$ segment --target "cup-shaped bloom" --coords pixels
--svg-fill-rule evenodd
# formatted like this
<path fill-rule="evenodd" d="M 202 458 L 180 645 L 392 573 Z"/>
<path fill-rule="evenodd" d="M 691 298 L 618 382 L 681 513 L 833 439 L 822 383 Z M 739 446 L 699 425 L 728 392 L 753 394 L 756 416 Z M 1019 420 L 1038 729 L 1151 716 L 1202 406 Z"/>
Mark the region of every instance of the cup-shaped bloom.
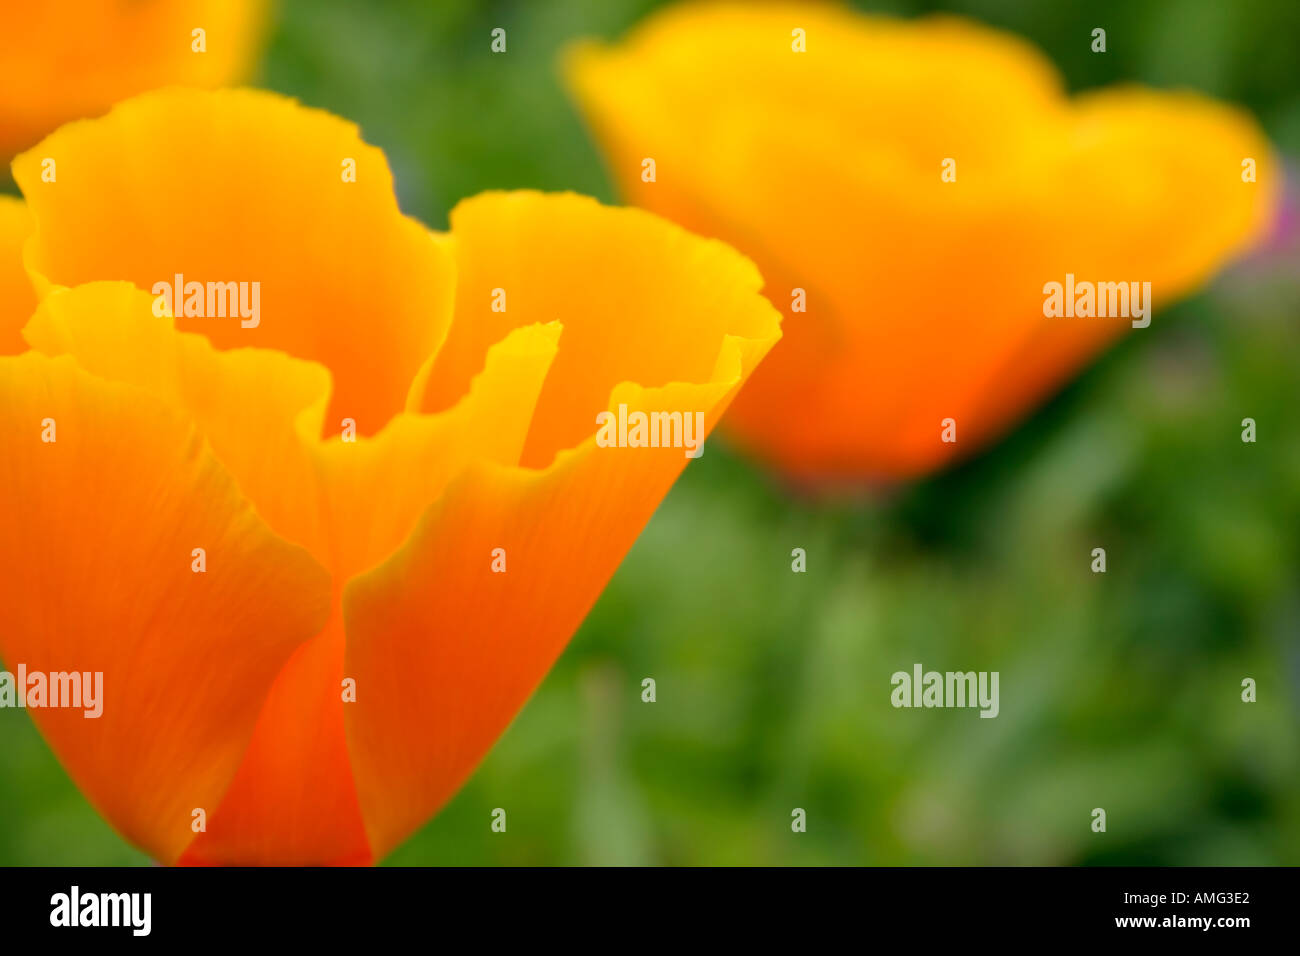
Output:
<path fill-rule="evenodd" d="M 756 268 L 736 251 L 639 210 L 610 208 L 574 194 L 487 193 L 458 205 L 448 233 L 432 232 L 398 211 L 385 158 L 348 123 L 268 93 L 167 91 L 148 94 L 61 129 L 13 164 L 34 229 L 22 252 L 39 303 L 21 331 L 29 350 L 0 359 L 0 499 L 8 503 L 0 549 L 0 657 L 33 673 L 103 673 L 102 716 L 51 707 L 30 712 L 75 782 L 125 836 L 161 860 L 203 863 L 359 863 L 379 858 L 432 814 L 466 778 L 544 675 L 687 460 L 680 430 L 708 431 L 780 332 Z M 658 442 L 600 440 L 609 413 L 666 417 Z M 41 181 L 43 156 L 58 157 L 58 182 Z"/>
<path fill-rule="evenodd" d="M 1281 171 L 1250 117 L 1196 94 L 1119 87 L 1067 98 L 1050 63 L 1015 37 L 949 17 L 902 22 L 820 5 L 724 3 L 679 6 L 656 15 L 620 44 L 580 43 L 565 60 L 569 82 L 627 200 L 734 245 L 759 263 L 770 299 L 786 314 L 785 339 L 735 404 L 723 426 L 754 453 L 798 479 L 849 481 L 902 478 L 925 473 L 988 443 L 1039 403 L 1112 340 L 1197 285 L 1266 230 Z M 1088 286 L 1095 305 L 1073 301 Z"/>
<path fill-rule="evenodd" d="M 0 63 L 4 65 L 5 81 L 0 87 L 0 156 L 8 158 L 68 120 L 101 114 L 117 101 L 159 87 L 176 84 L 214 89 L 244 79 L 253 67 L 265 39 L 269 0 L 62 0 L 6 3 L 0 22 Z"/>

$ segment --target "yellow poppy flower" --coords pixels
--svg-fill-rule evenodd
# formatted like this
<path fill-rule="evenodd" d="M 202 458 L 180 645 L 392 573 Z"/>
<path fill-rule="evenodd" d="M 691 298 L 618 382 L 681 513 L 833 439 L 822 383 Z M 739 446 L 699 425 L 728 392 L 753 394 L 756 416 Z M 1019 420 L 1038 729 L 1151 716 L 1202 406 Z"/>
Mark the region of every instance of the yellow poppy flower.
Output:
<path fill-rule="evenodd" d="M 68 120 L 101 114 L 115 102 L 150 89 L 175 84 L 207 88 L 238 82 L 249 74 L 265 38 L 269 4 L 265 0 L 34 0 L 6 5 L 0 30 L 0 63 L 4 64 L 6 81 L 0 88 L 0 156 L 8 158 Z"/>
<path fill-rule="evenodd" d="M 1255 123 L 1242 112 L 1192 93 L 1116 88 L 1067 98 L 1050 63 L 1015 37 L 950 17 L 901 22 L 822 5 L 712 3 L 669 8 L 612 47 L 584 41 L 566 59 L 566 75 L 627 200 L 734 245 L 759 263 L 771 301 L 786 314 L 785 340 L 738 399 L 724 425 L 742 445 L 797 479 L 851 481 L 918 476 L 983 447 L 1014 424 L 1117 336 L 1202 283 L 1264 234 L 1278 193 L 1279 166 Z"/>
<path fill-rule="evenodd" d="M 681 413 L 711 427 L 779 333 L 779 315 L 761 295 L 758 271 L 735 251 L 638 210 L 608 208 L 575 194 L 487 193 L 459 204 L 444 235 L 399 214 L 385 158 L 351 124 L 268 93 L 168 91 L 148 94 L 61 129 L 13 163 L 35 229 L 22 251 L 40 302 L 22 334 L 32 350 L 0 359 L 0 498 L 11 503 L 0 548 L 0 657 L 31 672 L 103 673 L 102 717 L 51 707 L 30 712 L 73 779 L 125 837 L 166 863 L 362 863 L 384 856 L 460 786 L 544 675 L 687 460 L 683 447 L 598 442 L 602 414 Z M 0 250 L 13 254 L 26 219 L 9 208 Z M 42 181 L 42 158 L 57 159 L 57 181 Z"/>

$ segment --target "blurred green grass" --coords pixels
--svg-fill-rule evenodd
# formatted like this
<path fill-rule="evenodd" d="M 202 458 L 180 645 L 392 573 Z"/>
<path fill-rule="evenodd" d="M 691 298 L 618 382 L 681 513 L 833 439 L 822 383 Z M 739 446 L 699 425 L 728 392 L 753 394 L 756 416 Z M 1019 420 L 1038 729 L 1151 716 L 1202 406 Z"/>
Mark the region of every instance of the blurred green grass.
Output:
<path fill-rule="evenodd" d="M 390 858 L 390 864 L 675 863 L 888 863 L 1235 864 L 1300 863 L 1300 328 L 1294 307 L 1300 287 L 1294 260 L 1236 270 L 1204 294 L 1158 314 L 1149 332 L 1129 337 L 1000 445 L 959 469 L 914 486 L 856 501 L 816 502 L 796 496 L 713 441 L 673 489 L 558 664 L 469 783 L 440 815 Z M 389 154 L 404 209 L 440 229 L 456 200 L 486 188 L 572 189 L 614 201 L 609 181 L 555 75 L 555 52 L 574 35 L 617 35 L 655 4 L 633 0 L 477 3 L 299 1 L 284 3 L 262 84 L 354 119 Z M 1032 4 L 971 0 L 947 7 L 1029 36 L 1049 53 L 1075 89 L 1120 80 L 1193 86 L 1252 106 L 1287 153 L 1300 154 L 1300 69 L 1289 39 L 1300 34 L 1300 5 L 1285 2 Z M 146 863 L 93 813 L 20 711 L 0 711 L 0 864 Z M 1001 716 L 993 721 L 959 710 L 893 710 L 888 675 L 919 661 L 931 668 L 1001 671 Z M 1108 28 L 1108 55 L 1090 55 L 1086 40 L 1093 25 Z M 508 28 L 508 55 L 488 54 L 492 27 Z M 1107 548 L 1108 573 L 1090 573 L 1090 549 Z M 807 549 L 808 573 L 790 573 L 791 548 Z M 1244 676 L 1259 681 L 1258 703 L 1239 701 Z M 1090 810 L 1107 808 L 1108 833 L 1091 833 Z M 1259 442 L 1240 442 L 1240 420 L 1259 422 Z M 507 834 L 490 832 L 492 808 L 508 810 Z M 807 833 L 790 832 L 791 808 L 808 811 Z M 658 702 L 641 703 L 642 678 L 656 678 Z M 871 4 L 913 14 L 936 3 Z"/>

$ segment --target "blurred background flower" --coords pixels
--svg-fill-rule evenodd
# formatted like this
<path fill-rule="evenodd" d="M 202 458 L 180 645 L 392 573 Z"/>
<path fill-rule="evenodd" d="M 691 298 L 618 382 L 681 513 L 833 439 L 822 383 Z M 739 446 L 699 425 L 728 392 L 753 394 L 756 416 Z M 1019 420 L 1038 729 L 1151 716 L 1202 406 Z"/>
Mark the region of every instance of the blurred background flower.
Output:
<path fill-rule="evenodd" d="M 256 66 L 265 37 L 271 0 L 52 0 L 48 2 L 6 1 L 0 11 L 0 60 L 5 78 L 0 88 L 0 157 L 9 158 L 68 120 L 99 115 L 117 101 L 160 86 L 175 85 L 218 87 L 247 80 Z"/>
<path fill-rule="evenodd" d="M 1014 35 L 961 19 L 868 17 L 834 4 L 717 2 L 678 4 L 649 19 L 621 44 L 576 43 L 569 53 L 567 76 L 627 200 L 738 247 L 759 262 L 768 297 L 787 314 L 787 339 L 738 399 L 727 420 L 730 433 L 759 459 L 803 483 L 910 479 L 977 452 L 1008 429 L 1131 325 L 1149 324 L 1153 302 L 1160 312 L 1266 235 L 1275 213 L 1281 169 L 1251 116 L 1204 97 L 1124 86 L 1066 100 L 1052 65 Z M 1094 285 L 1122 284 L 1120 296 L 1090 299 Z M 1056 313 L 1045 316 L 1045 285 L 1055 282 Z M 1075 310 L 1075 281 L 1088 290 L 1087 311 Z"/>
<path fill-rule="evenodd" d="M 1300 863 L 1300 391 L 1296 245 L 1283 243 L 1223 277 L 1115 347 L 987 454 L 872 503 L 792 501 L 772 482 L 713 442 L 674 487 L 558 664 L 471 781 L 435 819 L 391 858 L 392 863 Z M 658 6 L 653 0 L 353 3 L 348 0 L 286 0 L 265 61 L 265 85 L 360 121 L 364 136 L 390 156 L 404 209 L 440 229 L 456 200 L 486 188 L 571 189 L 615 200 L 614 186 L 559 81 L 559 51 L 578 37 L 620 38 Z M 1026 37 L 1062 72 L 1069 93 L 1120 82 L 1188 88 L 1249 108 L 1285 157 L 1300 156 L 1300 5 L 1284 0 L 1014 4 L 999 0 L 899 0 L 858 6 L 908 16 L 946 9 Z M 0 710 L 0 863 L 143 863 L 87 806 L 21 713 Z M 1001 671 L 1002 715 L 990 721 L 965 711 L 891 709 L 889 673 L 914 664 Z M 489 813 L 500 805 L 511 810 L 508 835 L 491 833 Z M 1107 547 L 1108 573 L 1089 573 L 1089 550 Z M 1259 680 L 1258 704 L 1240 703 L 1242 677 Z M 1104 837 L 1087 827 L 1094 806 L 1110 814 Z M 790 833 L 791 808 L 808 810 L 808 833 Z M 791 574 L 790 550 L 807 549 L 808 573 Z M 1258 443 L 1240 443 L 1241 420 L 1260 422 Z M 492 54 L 490 30 L 507 29 L 508 53 Z M 657 703 L 640 702 L 641 678 L 657 679 Z M 1091 30 L 1107 29 L 1108 52 L 1091 53 Z"/>

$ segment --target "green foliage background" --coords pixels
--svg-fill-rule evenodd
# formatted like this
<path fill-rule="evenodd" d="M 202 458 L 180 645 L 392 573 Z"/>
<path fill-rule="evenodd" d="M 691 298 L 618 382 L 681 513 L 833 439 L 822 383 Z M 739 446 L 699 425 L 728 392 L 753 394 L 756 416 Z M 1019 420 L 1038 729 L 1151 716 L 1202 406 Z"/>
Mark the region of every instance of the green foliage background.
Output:
<path fill-rule="evenodd" d="M 556 667 L 461 794 L 387 862 L 394 864 L 673 863 L 1297 864 L 1300 853 L 1300 246 L 1240 266 L 1114 349 L 998 447 L 959 469 L 913 486 L 830 503 L 799 498 L 713 441 L 671 492 Z M 610 182 L 555 74 L 556 51 L 577 35 L 617 36 L 656 4 L 640 0 L 520 0 L 516 2 L 295 0 L 282 4 L 261 84 L 351 118 L 390 156 L 404 209 L 440 229 L 456 200 L 487 188 L 573 189 L 615 202 Z M 1029 36 L 1054 59 L 1074 90 L 1119 81 L 1195 87 L 1254 108 L 1284 153 L 1300 154 L 1300 6 L 1291 0 L 1063 3 L 971 0 L 868 5 L 910 15 L 941 6 Z M 0 710 L 0 864 L 126 864 L 147 862 L 95 815 L 21 712 Z M 930 668 L 1001 671 L 1001 717 L 981 721 L 973 711 L 891 709 L 889 675 L 918 661 Z M 488 53 L 492 27 L 507 27 L 509 54 Z M 1089 573 L 1090 549 L 1107 548 L 1108 574 Z M 508 834 L 490 833 L 491 808 L 508 809 Z M 1108 29 L 1108 53 L 1089 52 L 1092 27 Z M 790 573 L 791 548 L 807 549 L 808 573 Z M 1258 703 L 1239 701 L 1244 676 L 1259 681 Z M 791 808 L 807 809 L 808 833 L 790 832 Z M 1239 441 L 1245 416 L 1259 422 L 1258 444 Z M 658 703 L 639 701 L 644 676 L 658 681 Z M 1090 811 L 1107 809 L 1108 833 L 1091 833 Z"/>

